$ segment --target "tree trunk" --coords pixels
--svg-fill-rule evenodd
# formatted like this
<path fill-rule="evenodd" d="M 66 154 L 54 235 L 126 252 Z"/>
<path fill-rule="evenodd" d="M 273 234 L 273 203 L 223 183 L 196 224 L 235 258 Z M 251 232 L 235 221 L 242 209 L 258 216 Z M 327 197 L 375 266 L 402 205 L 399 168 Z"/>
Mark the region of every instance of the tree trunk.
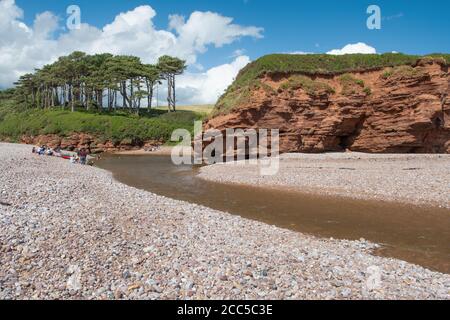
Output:
<path fill-rule="evenodd" d="M 168 106 L 169 112 L 176 111 L 175 94 L 175 76 L 173 75 L 169 75 L 168 78 L 168 96 L 167 100 L 168 102 Z"/>
<path fill-rule="evenodd" d="M 121 92 L 123 103 L 123 108 L 128 108 L 129 105 L 131 108 L 131 102 L 129 98 L 128 97 L 126 90 L 126 81 L 123 81 L 121 87 Z"/>
<path fill-rule="evenodd" d="M 168 95 L 167 99 L 168 105 L 168 112 L 169 112 L 173 111 L 171 109 L 171 101 L 172 91 L 171 78 L 169 74 L 168 79 Z"/>
<path fill-rule="evenodd" d="M 64 84 L 62 88 L 62 108 L 65 109 L 66 99 L 66 85 Z"/>
<path fill-rule="evenodd" d="M 175 79 L 175 75 L 173 75 L 173 111 L 176 112 L 176 92 Z"/>
<path fill-rule="evenodd" d="M 70 90 L 71 102 L 71 112 L 74 112 L 75 111 L 74 98 L 73 85 L 71 85 L 69 89 Z"/>
<path fill-rule="evenodd" d="M 131 105 L 131 109 L 134 109 L 135 107 L 135 101 L 134 92 L 133 79 L 131 79 L 130 82 L 130 95 Z"/>
<path fill-rule="evenodd" d="M 98 90 L 98 102 L 99 110 L 101 111 L 103 108 L 103 89 L 99 89 L 101 90 Z"/>
<path fill-rule="evenodd" d="M 111 90 L 110 88 L 107 88 L 107 101 L 108 111 L 111 111 L 112 108 L 111 103 L 112 103 Z"/>
<path fill-rule="evenodd" d="M 147 101 L 148 105 L 147 107 L 149 111 L 150 111 L 152 107 L 153 91 L 153 83 L 147 80 L 147 97 Z"/>
<path fill-rule="evenodd" d="M 55 91 L 53 87 L 51 87 L 50 90 L 51 106 L 51 107 L 55 107 Z"/>

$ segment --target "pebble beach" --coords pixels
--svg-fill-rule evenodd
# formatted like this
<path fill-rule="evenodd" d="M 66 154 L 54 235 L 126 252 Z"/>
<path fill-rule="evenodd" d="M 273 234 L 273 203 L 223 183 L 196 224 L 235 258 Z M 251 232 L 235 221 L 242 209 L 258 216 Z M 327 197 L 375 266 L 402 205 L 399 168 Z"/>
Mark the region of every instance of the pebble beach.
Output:
<path fill-rule="evenodd" d="M 259 164 L 252 164 L 248 162 L 242 161 L 212 165 L 201 168 L 200 178 L 216 182 L 231 183 L 274 188 L 284 188 L 305 193 L 346 197 L 365 200 L 392 201 L 410 204 L 450 208 L 450 155 L 446 154 L 376 154 L 352 153 L 301 154 L 292 153 L 280 155 L 279 160 L 279 170 L 276 175 L 261 176 Z"/>
<path fill-rule="evenodd" d="M 370 253 L 378 246 L 363 239 L 355 241 L 316 238 L 197 205 L 160 196 L 119 183 L 106 171 L 93 167 L 72 164 L 62 159 L 31 154 L 31 146 L 0 143 L 0 299 L 446 299 L 450 299 L 450 275 L 431 271 L 399 260 L 375 256 Z M 213 166 L 202 169 L 202 177 L 237 182 L 238 172 L 228 170 L 228 180 L 221 172 L 225 166 Z M 447 206 L 440 186 L 422 181 L 430 190 L 429 194 L 418 190 L 420 201 L 435 201 Z M 438 180 L 433 174 L 429 179 L 439 184 L 448 183 L 448 157 L 435 160 L 447 167 Z M 316 184 L 317 189 L 324 185 L 335 186 L 331 177 Z M 345 170 L 349 185 L 354 178 L 347 176 L 359 170 Z M 422 170 L 407 170 L 407 174 L 418 174 Z M 308 166 L 320 165 L 318 161 L 308 161 Z M 400 195 L 407 200 L 409 191 Z M 407 167 L 419 167 L 420 161 Z M 287 159 L 286 164 L 298 163 Z M 256 177 L 248 179 L 256 184 Z"/>

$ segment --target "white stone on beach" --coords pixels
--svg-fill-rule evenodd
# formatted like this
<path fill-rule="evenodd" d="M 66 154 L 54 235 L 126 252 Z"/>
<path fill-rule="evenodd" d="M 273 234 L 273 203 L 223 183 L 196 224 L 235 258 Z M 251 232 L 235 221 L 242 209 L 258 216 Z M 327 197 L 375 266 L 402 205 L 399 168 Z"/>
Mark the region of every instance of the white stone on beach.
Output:
<path fill-rule="evenodd" d="M 12 206 L 0 205 L 0 299 L 262 299 L 450 299 L 450 275 L 431 271 L 403 261 L 375 256 L 370 253 L 377 246 L 367 241 L 353 241 L 320 239 L 229 214 L 201 206 L 160 196 L 119 183 L 108 172 L 94 167 L 74 165 L 65 160 L 31 155 L 31 146 L 0 143 L 0 185 L 5 192 L 0 195 L 0 200 Z M 374 265 L 381 270 L 381 290 L 367 291 L 365 285 L 368 279 L 367 269 Z M 432 190 L 447 179 L 448 175 L 444 173 L 438 182 L 430 185 Z M 228 173 L 231 177 L 234 171 L 228 169 Z"/>
<path fill-rule="evenodd" d="M 67 286 L 68 290 L 78 291 L 81 290 L 82 286 L 81 281 L 81 271 L 78 265 L 70 265 L 67 272 L 70 276 L 67 281 Z"/>

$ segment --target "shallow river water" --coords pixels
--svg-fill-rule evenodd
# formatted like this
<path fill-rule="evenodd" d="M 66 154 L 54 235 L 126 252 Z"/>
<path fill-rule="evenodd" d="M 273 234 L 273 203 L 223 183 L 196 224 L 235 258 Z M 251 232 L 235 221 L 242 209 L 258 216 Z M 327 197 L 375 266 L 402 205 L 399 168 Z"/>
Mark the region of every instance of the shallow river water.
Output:
<path fill-rule="evenodd" d="M 382 245 L 377 254 L 397 258 L 423 266 L 433 270 L 450 273 L 450 210 L 441 208 L 422 207 L 373 201 L 365 201 L 303 194 L 297 192 L 267 189 L 210 182 L 197 178 L 198 166 L 174 166 L 168 156 L 131 156 L 115 155 L 108 156 L 97 162 L 96 166 L 111 171 L 116 179 L 125 184 L 175 199 L 183 200 L 289 229 L 321 237 L 353 240 L 363 238 Z"/>

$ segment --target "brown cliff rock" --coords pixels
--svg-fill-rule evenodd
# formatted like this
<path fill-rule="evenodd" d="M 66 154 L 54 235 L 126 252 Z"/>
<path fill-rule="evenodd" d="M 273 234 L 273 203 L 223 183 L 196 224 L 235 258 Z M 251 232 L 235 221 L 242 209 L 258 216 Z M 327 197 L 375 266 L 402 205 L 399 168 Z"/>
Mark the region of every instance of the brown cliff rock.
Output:
<path fill-rule="evenodd" d="M 206 123 L 205 129 L 214 128 L 221 130 L 228 128 L 260 128 L 280 130 L 280 152 L 299 152 L 354 151 L 378 153 L 450 153 L 450 106 L 448 65 L 443 60 L 427 58 L 418 61 L 416 65 L 329 76 L 307 76 L 288 74 L 267 74 L 259 80 L 263 84 L 252 89 L 249 98 L 243 103 L 237 106 L 228 114 L 215 116 Z"/>
<path fill-rule="evenodd" d="M 86 133 L 74 133 L 66 137 L 62 137 L 53 134 L 34 136 L 23 136 L 21 139 L 21 143 L 33 145 L 45 145 L 52 148 L 58 147 L 58 146 L 65 150 L 78 150 L 82 148 L 89 148 L 93 154 L 94 153 L 122 151 L 137 150 L 143 148 L 150 148 L 150 146 L 159 146 L 163 143 L 160 141 L 146 141 L 142 142 L 129 139 L 125 139 L 122 141 L 114 142 L 109 140 L 105 141 L 102 139 Z"/>

